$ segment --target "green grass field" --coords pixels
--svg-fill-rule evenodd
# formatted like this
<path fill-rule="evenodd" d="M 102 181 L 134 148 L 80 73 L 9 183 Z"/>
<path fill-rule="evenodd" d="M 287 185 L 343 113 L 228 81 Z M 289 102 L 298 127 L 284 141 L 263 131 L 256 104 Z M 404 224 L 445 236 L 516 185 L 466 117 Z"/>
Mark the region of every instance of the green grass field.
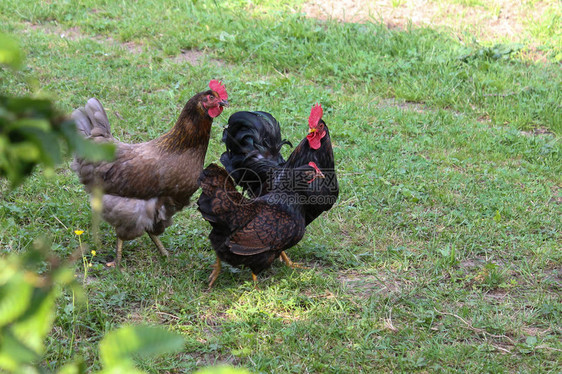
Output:
<path fill-rule="evenodd" d="M 225 363 L 264 373 L 442 372 L 558 372 L 562 356 L 562 67 L 561 4 L 555 1 L 545 23 L 527 23 L 528 34 L 518 44 L 458 37 L 444 29 L 419 28 L 389 29 L 382 24 L 353 24 L 307 18 L 299 11 L 303 1 L 286 2 L 143 0 L 132 2 L 3 0 L 0 4 L 0 31 L 16 37 L 27 55 L 23 71 L 0 70 L 0 90 L 12 94 L 32 93 L 53 98 L 66 114 L 94 95 L 105 105 L 116 137 L 129 143 L 149 140 L 170 129 L 185 101 L 215 78 L 226 83 L 231 105 L 215 122 L 205 164 L 217 161 L 224 148 L 219 140 L 229 115 L 240 110 L 266 110 L 281 121 L 283 136 L 297 144 L 306 134 L 311 104 L 321 102 L 333 142 L 341 193 L 335 206 L 309 226 L 304 239 L 287 254 L 310 269 L 290 269 L 279 262 L 259 276 L 259 289 L 254 289 L 249 270 L 226 267 L 212 290 L 207 292 L 207 279 L 215 258 L 207 237 L 210 228 L 192 204 L 175 216 L 175 223 L 161 237 L 163 244 L 174 253 L 168 261 L 161 259 L 147 235 L 125 244 L 122 273 L 102 266 L 114 256 L 115 237 L 110 225 L 101 224 L 102 247 L 94 246 L 89 199 L 66 161 L 51 174 L 38 170 L 24 185 L 12 191 L 0 181 L 0 252 L 25 252 L 37 238 L 47 237 L 57 254 L 68 257 L 80 244 L 74 230 L 85 230 L 80 239 L 87 248 L 85 259 L 92 262 L 85 277 L 83 263 L 75 265 L 88 297 L 87 304 L 74 304 L 69 291 L 59 300 L 56 320 L 42 365 L 50 371 L 59 368 L 73 356 L 82 356 L 90 370 L 101 368 L 95 346 L 104 334 L 122 324 L 146 323 L 164 326 L 181 333 L 187 342 L 182 353 L 139 362 L 139 367 L 150 372 L 188 372 L 203 366 Z M 529 58 L 530 49 L 544 57 L 539 62 Z M 479 6 L 480 2 L 462 1 L 467 6 Z"/>

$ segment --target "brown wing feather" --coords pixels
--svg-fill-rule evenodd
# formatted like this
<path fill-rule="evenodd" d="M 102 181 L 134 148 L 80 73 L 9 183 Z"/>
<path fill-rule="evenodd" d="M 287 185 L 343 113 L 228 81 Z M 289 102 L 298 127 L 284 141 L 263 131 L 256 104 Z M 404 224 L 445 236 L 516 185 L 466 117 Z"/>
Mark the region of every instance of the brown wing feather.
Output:
<path fill-rule="evenodd" d="M 201 108 L 201 99 L 213 93 L 207 90 L 195 95 L 186 103 L 176 123 L 168 132 L 157 138 L 147 142 L 135 144 L 128 144 L 115 141 L 110 132 L 109 122 L 102 106 L 96 99 L 89 100 L 85 108 L 81 108 L 72 113 L 78 128 L 84 136 L 101 142 L 106 141 L 114 142 L 117 147 L 115 159 L 111 162 L 92 163 L 81 159 L 76 159 L 72 167 L 79 174 L 81 181 L 88 188 L 101 183 L 105 193 L 129 198 L 146 199 L 162 196 L 171 197 L 180 209 L 189 202 L 189 198 L 197 189 L 197 179 L 202 169 L 211 131 L 212 119 Z"/>
<path fill-rule="evenodd" d="M 81 177 L 81 182 L 88 186 L 100 183 L 106 193 L 127 197 L 146 198 L 157 196 L 171 196 L 176 201 L 184 203 L 197 189 L 198 170 L 202 169 L 205 152 L 199 149 L 193 149 L 187 150 L 180 154 L 163 152 L 151 142 L 135 144 L 118 143 L 116 158 L 113 162 L 105 162 L 94 164 L 82 161 L 76 169 Z"/>
<path fill-rule="evenodd" d="M 226 243 L 232 252 L 239 255 L 249 256 L 268 251 L 280 249 L 288 243 L 290 238 L 298 232 L 298 225 L 294 217 L 274 206 L 260 205 L 256 205 L 257 210 L 253 212 L 254 218 L 241 228 L 234 233 Z"/>

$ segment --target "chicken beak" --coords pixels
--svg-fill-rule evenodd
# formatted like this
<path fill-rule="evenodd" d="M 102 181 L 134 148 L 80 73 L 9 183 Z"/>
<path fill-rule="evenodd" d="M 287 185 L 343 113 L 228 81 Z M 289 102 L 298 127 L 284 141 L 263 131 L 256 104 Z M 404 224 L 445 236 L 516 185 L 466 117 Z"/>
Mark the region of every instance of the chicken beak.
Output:
<path fill-rule="evenodd" d="M 310 128 L 309 131 L 309 133 L 313 133 L 317 131 L 317 129 L 315 128 Z"/>
<path fill-rule="evenodd" d="M 316 169 L 315 173 L 313 175 L 312 179 L 307 182 L 309 184 L 311 183 L 318 178 L 325 178 L 325 175 L 318 169 Z"/>
<path fill-rule="evenodd" d="M 229 104 L 227 100 L 221 100 L 219 103 L 220 106 L 225 107 L 229 106 Z"/>

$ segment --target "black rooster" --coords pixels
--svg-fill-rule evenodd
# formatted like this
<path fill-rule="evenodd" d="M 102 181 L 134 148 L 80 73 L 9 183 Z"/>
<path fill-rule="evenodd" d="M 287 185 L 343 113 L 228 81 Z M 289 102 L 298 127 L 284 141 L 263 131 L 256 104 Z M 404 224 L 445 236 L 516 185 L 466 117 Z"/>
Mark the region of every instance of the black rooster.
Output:
<path fill-rule="evenodd" d="M 220 160 L 236 183 L 249 192 L 250 196 L 259 197 L 271 191 L 271 181 L 274 177 L 276 172 L 281 169 L 293 169 L 314 162 L 325 176 L 324 180 L 320 180 L 319 186 L 314 190 L 309 191 L 311 199 L 305 205 L 305 213 L 307 225 L 317 218 L 321 213 L 330 209 L 337 199 L 339 192 L 331 140 L 328 127 L 322 119 L 323 111 L 320 104 L 316 104 L 312 109 L 309 118 L 309 133 L 292 152 L 287 161 L 283 159 L 280 150 L 284 144 L 291 144 L 286 140 L 282 140 L 279 123 L 271 114 L 264 112 L 236 112 L 228 119 L 228 127 L 224 130 L 222 139 L 228 149 L 221 155 Z"/>
<path fill-rule="evenodd" d="M 283 145 L 290 142 L 282 140 L 279 123 L 271 114 L 264 112 L 236 112 L 228 119 L 228 127 L 224 130 L 222 139 L 228 149 L 221 156 L 220 160 L 237 184 L 254 197 L 262 196 L 272 190 L 271 182 L 278 170 L 285 170 L 296 169 L 313 161 L 326 178 L 316 179 L 313 185 L 305 193 L 303 206 L 306 225 L 310 224 L 323 212 L 331 209 L 339 194 L 339 188 L 336 173 L 332 145 L 328 127 L 323 120 L 323 110 L 319 103 L 312 107 L 308 121 L 309 127 L 309 133 L 292 152 L 286 162 L 280 152 Z M 282 258 L 290 265 L 288 258 L 283 252 Z"/>
<path fill-rule="evenodd" d="M 245 189 L 251 197 L 258 197 L 268 192 L 271 188 L 270 184 L 273 171 L 285 164 L 285 160 L 281 154 L 281 149 L 284 144 L 293 145 L 286 140 L 281 140 L 281 135 L 279 123 L 270 113 L 258 111 L 253 112 L 239 111 L 230 116 L 227 127 L 224 131 L 222 140 L 226 145 L 227 151 L 222 154 L 220 160 L 236 183 Z"/>
<path fill-rule="evenodd" d="M 283 251 L 295 245 L 302 239 L 306 229 L 304 207 L 301 202 L 315 180 L 325 177 L 314 163 L 310 163 L 295 169 L 278 172 L 272 182 L 271 191 L 257 198 L 248 199 L 236 190 L 234 183 L 226 170 L 214 164 L 209 165 L 201 174 L 199 181 L 202 192 L 197 204 L 203 218 L 211 224 L 212 230 L 209 236 L 212 245 L 216 252 L 217 260 L 209 279 L 209 289 L 214 284 L 221 270 L 221 261 L 225 261 L 233 266 L 244 265 L 251 269 L 254 283 L 257 279 L 256 275 L 270 266 L 274 260 L 280 256 L 286 256 Z"/>

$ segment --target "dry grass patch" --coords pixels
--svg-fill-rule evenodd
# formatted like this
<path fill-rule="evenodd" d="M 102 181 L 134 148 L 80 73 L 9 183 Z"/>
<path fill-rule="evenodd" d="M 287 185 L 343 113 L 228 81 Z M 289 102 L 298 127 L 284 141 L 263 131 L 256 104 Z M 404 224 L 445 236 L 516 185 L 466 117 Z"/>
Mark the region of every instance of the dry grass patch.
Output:
<path fill-rule="evenodd" d="M 466 29 L 476 32 L 478 37 L 489 38 L 503 37 L 513 41 L 519 40 L 525 29 L 525 24 L 535 19 L 539 19 L 556 1 L 541 1 L 533 3 L 511 0 L 473 1 L 452 1 L 448 2 L 420 0 L 407 1 L 397 0 L 359 0 L 327 1 L 313 0 L 306 3 L 303 9 L 308 16 L 321 19 L 334 19 L 345 22 L 354 22 L 381 21 L 391 28 L 405 29 L 411 24 L 415 26 L 447 27 L 457 31 Z"/>

